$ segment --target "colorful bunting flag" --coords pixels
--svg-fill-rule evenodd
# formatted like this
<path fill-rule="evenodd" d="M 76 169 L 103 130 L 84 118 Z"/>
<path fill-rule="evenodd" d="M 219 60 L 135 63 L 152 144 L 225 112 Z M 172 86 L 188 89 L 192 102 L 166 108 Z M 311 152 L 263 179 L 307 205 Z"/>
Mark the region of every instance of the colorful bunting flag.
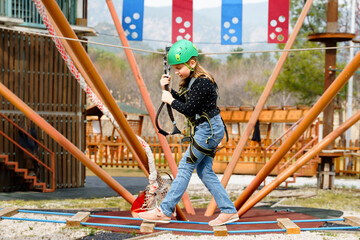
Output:
<path fill-rule="evenodd" d="M 238 45 L 242 44 L 242 9 L 243 7 L 242 0 L 222 0 L 221 19 L 221 44 L 226 45 Z"/>
<path fill-rule="evenodd" d="M 188 39 L 186 40 L 192 41 L 193 33 L 193 0 L 173 0 L 172 11 L 172 43 L 174 43 L 179 40 L 184 39 Z"/>
<path fill-rule="evenodd" d="M 123 0 L 123 5 L 122 24 L 126 35 L 128 40 L 138 41 L 142 41 L 143 35 L 143 26 L 144 4 L 144 0 Z"/>
<path fill-rule="evenodd" d="M 288 39 L 289 31 L 288 32 L 289 18 L 289 0 L 269 0 L 268 17 L 268 43 L 286 43 Z"/>

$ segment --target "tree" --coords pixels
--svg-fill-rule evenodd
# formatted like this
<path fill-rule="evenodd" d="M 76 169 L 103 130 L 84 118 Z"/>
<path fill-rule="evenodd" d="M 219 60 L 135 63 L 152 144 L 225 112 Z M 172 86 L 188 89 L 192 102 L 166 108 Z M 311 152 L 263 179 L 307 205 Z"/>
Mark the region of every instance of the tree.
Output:
<path fill-rule="evenodd" d="M 233 61 L 237 59 L 237 60 L 242 59 L 243 55 L 242 53 L 236 53 L 232 54 L 231 53 L 228 57 L 227 55 L 227 62 L 229 62 Z M 231 51 L 234 52 L 242 52 L 243 50 L 243 48 L 239 47 L 236 48 Z"/>
<path fill-rule="evenodd" d="M 299 104 L 311 105 L 316 101 L 318 97 L 322 95 L 324 91 L 324 60 L 325 58 L 324 51 L 315 50 L 313 51 L 302 51 L 290 53 L 288 58 L 284 65 L 281 73 L 278 78 L 273 91 L 284 91 L 293 93 L 296 98 L 296 102 Z M 319 47 L 319 43 L 309 42 L 307 38 L 309 34 L 325 32 L 326 28 L 327 0 L 319 0 L 314 2 L 300 31 L 293 47 L 295 49 L 302 49 Z M 304 1 L 291 0 L 290 19 L 291 26 L 295 24 L 301 12 L 304 5 Z M 347 16 L 344 6 L 339 6 L 339 19 L 343 18 Z M 278 44 L 279 49 L 283 49 L 283 44 Z M 279 58 L 279 53 L 275 55 Z M 344 26 L 340 26 L 339 28 L 344 28 Z"/>

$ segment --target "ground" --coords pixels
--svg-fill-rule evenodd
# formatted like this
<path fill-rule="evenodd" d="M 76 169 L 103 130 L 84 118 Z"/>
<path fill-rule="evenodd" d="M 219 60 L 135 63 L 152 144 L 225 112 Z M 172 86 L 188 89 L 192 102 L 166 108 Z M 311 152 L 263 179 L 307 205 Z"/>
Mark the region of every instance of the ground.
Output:
<path fill-rule="evenodd" d="M 359 179 L 350 177 L 344 178 L 337 178 L 335 179 L 336 188 L 332 190 L 322 190 L 316 188 L 316 178 L 297 178 L 297 183 L 290 185 L 290 189 L 286 190 L 280 189 L 274 191 L 260 203 L 277 208 L 291 206 L 301 206 L 305 207 L 338 210 L 342 211 L 345 215 L 360 216 L 360 188 Z M 139 237 L 132 233 L 113 233 L 88 227 L 70 228 L 65 228 L 63 223 L 34 222 L 26 221 L 2 220 L 0 223 L 0 239 L 125 239 L 135 237 Z M 126 203 L 121 197 L 113 197 L 86 199 L 38 200 L 30 201 L 19 200 L 15 201 L 1 201 L 0 195 L 0 208 L 14 206 L 24 209 L 49 209 L 51 210 L 68 209 L 76 211 L 80 210 L 115 209 L 126 210 L 130 208 L 130 204 Z M 182 236 L 170 234 L 161 234 L 152 238 L 149 234 L 147 239 L 164 239 L 168 240 L 177 239 L 201 239 L 218 240 L 225 239 L 229 240 L 236 239 L 309 239 L 313 240 L 336 239 L 360 239 L 360 231 L 327 231 L 325 232 L 303 232 L 299 235 L 273 234 L 251 235 L 240 235 L 224 237 L 218 237 L 195 234 L 189 238 L 189 236 Z M 209 194 L 195 174 L 194 173 L 188 188 L 188 192 L 194 207 L 206 207 L 211 199 L 211 195 Z M 230 180 L 227 190 L 232 200 L 236 199 L 246 186 L 252 180 L 253 176 L 243 176 L 235 175 Z M 22 218 L 30 218 L 65 221 L 68 217 L 64 216 L 44 215 L 25 213 L 19 213 L 13 217 Z M 135 176 L 143 174 L 135 170 L 129 171 L 113 171 L 112 176 L 126 175 Z M 267 181 L 271 181 L 271 176 Z M 219 174 L 219 178 L 223 177 Z"/>

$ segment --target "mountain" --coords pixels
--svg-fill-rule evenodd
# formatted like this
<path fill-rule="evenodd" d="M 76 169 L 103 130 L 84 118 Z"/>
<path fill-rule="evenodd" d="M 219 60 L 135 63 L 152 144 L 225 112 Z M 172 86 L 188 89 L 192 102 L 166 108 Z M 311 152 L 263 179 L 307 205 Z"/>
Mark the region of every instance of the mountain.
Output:
<path fill-rule="evenodd" d="M 171 6 L 165 7 L 150 7 L 145 5 L 144 14 L 143 42 L 131 41 L 130 46 L 139 48 L 156 50 L 163 49 L 167 46 L 171 45 L 171 17 L 172 11 Z M 193 39 L 198 48 L 205 52 L 227 52 L 239 46 L 235 45 L 220 45 L 221 25 L 221 8 L 207 8 L 205 9 L 194 9 L 194 18 Z M 240 46 L 245 50 L 263 50 L 274 49 L 276 45 L 266 43 L 267 37 L 267 2 L 255 3 L 244 4 L 243 9 L 243 45 Z M 91 41 L 121 45 L 110 14 L 107 6 L 104 1 L 89 1 L 88 6 L 88 25 L 95 28 L 100 35 L 91 39 Z M 122 12 L 122 4 L 116 4 L 116 9 L 120 20 Z M 114 49 L 111 51 L 120 51 Z"/>

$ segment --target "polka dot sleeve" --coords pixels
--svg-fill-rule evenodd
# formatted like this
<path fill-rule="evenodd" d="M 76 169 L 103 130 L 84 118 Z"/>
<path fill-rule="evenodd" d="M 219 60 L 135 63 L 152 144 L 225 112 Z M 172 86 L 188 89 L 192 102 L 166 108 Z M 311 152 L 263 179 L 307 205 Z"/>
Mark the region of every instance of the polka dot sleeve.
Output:
<path fill-rule="evenodd" d="M 180 101 L 174 97 L 175 99 L 171 105 L 174 109 L 188 117 L 192 117 L 196 114 L 201 114 L 204 112 L 209 113 L 214 110 L 218 110 L 216 104 L 217 96 L 215 88 L 213 83 L 209 79 L 203 78 L 199 78 L 195 80 L 195 81 L 188 92 L 188 97 L 186 102 Z"/>

